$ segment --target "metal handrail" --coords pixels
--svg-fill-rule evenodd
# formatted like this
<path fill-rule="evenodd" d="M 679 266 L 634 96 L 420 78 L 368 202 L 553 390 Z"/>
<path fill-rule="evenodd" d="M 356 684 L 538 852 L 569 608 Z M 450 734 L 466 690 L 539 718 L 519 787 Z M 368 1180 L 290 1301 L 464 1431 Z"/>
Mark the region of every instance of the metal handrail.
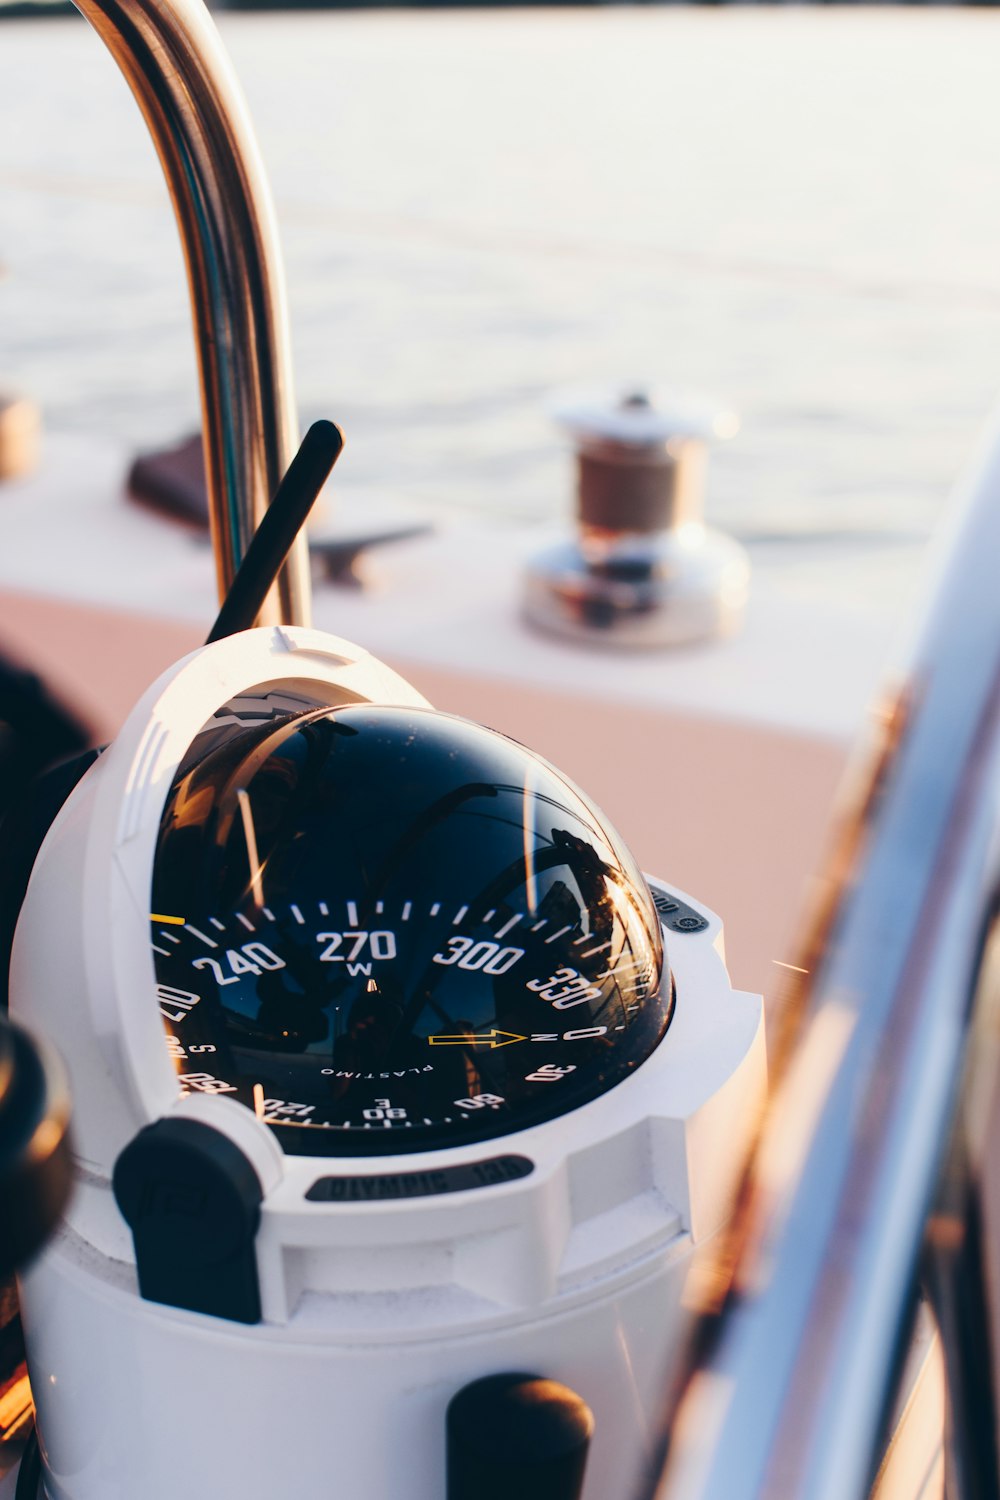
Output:
<path fill-rule="evenodd" d="M 142 110 L 159 156 L 177 218 L 188 272 L 202 400 L 207 486 L 220 601 L 225 596 L 260 519 L 298 447 L 298 427 L 291 368 L 283 270 L 269 191 L 246 107 L 213 22 L 201 0 L 76 0 L 78 7 L 108 46 Z M 309 624 L 310 595 L 305 538 L 300 537 L 279 577 L 275 595 L 262 617 L 295 624 Z"/>
<path fill-rule="evenodd" d="M 877 753 L 859 775 L 822 890 L 802 966 L 807 972 L 778 1048 L 777 1081 L 728 1235 L 692 1290 L 698 1309 L 663 1417 L 658 1447 L 642 1495 L 662 1500 L 859 1500 L 868 1493 L 900 1351 L 908 1331 L 918 1267 L 934 1203 L 945 1204 L 932 1221 L 939 1242 L 967 1242 L 975 1227 L 955 1208 L 956 1192 L 937 1198 L 962 1079 L 967 1038 L 996 998 L 977 980 L 1000 873 L 1000 427 L 965 491 L 903 686 L 888 698 Z M 951 1464 L 952 1483 L 976 1471 L 976 1494 L 996 1495 L 993 1400 L 987 1389 L 985 1457 Z M 977 1336 L 981 1353 L 988 1336 L 982 1306 Z"/>

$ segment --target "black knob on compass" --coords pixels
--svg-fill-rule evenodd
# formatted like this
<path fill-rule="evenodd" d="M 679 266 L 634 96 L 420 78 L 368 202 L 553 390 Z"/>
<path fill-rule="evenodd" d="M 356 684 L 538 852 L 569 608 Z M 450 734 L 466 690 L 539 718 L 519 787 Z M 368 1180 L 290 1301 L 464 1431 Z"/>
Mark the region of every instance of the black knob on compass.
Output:
<path fill-rule="evenodd" d="M 579 1500 L 594 1423 L 593 1415 L 581 1396 L 555 1381 L 525 1374 L 503 1374 L 482 1378 L 463 1388 L 450 1402 L 447 1414 L 447 1500 Z"/>
<path fill-rule="evenodd" d="M 5 1277 L 31 1259 L 54 1230 L 66 1204 L 73 1181 L 69 1137 L 70 1100 L 62 1065 L 50 1049 L 41 1047 L 21 1029 L 0 1016 L 0 1277 Z"/>

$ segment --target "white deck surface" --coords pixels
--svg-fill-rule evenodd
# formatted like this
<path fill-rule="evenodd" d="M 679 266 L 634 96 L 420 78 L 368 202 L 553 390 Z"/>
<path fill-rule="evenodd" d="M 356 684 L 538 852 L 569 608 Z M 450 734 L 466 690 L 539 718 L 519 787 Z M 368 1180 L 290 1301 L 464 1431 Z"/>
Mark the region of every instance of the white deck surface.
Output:
<path fill-rule="evenodd" d="M 835 740 L 849 740 L 880 682 L 885 654 L 898 627 L 894 611 L 852 587 L 837 601 L 807 588 L 804 574 L 759 561 L 745 630 L 731 640 L 674 651 L 632 652 L 593 650 L 539 636 L 520 620 L 520 580 L 524 558 L 544 540 L 545 531 L 531 526 L 498 528 L 487 518 L 466 516 L 424 540 L 393 546 L 374 560 L 375 587 L 365 592 L 320 585 L 313 595 L 315 623 L 395 661 L 562 692 L 576 698 L 748 723 Z M 115 447 L 65 435 L 51 441 L 45 473 L 4 487 L 0 588 L 118 609 L 153 618 L 208 624 L 214 612 L 214 567 L 207 543 L 122 499 L 119 489 L 124 457 Z"/>

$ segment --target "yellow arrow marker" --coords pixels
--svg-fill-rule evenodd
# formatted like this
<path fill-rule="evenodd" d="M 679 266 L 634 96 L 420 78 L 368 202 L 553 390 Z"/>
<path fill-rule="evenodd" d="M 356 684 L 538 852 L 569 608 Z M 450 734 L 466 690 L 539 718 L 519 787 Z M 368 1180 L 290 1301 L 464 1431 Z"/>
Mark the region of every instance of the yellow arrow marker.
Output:
<path fill-rule="evenodd" d="M 182 917 L 156 914 L 150 914 L 150 921 L 171 925 L 184 925 L 186 920 Z"/>
<path fill-rule="evenodd" d="M 493 1028 L 488 1033 L 428 1036 L 427 1040 L 430 1045 L 488 1046 L 491 1050 L 500 1047 L 527 1040 L 525 1036 Z"/>

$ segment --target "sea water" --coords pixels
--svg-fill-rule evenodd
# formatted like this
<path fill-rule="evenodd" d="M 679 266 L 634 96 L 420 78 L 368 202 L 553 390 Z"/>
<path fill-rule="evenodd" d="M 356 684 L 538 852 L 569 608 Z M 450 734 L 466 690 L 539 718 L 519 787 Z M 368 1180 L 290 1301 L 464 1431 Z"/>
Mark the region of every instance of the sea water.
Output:
<path fill-rule="evenodd" d="M 299 402 L 305 416 L 332 415 L 350 439 L 337 481 L 346 505 L 385 497 L 421 512 L 468 508 L 516 519 L 557 516 L 569 506 L 568 457 L 546 414 L 550 395 L 567 385 L 642 381 L 715 399 L 740 411 L 742 431 L 711 458 L 709 517 L 808 574 L 810 559 L 835 547 L 856 558 L 855 585 L 877 586 L 924 543 L 1000 387 L 1000 113 L 995 84 L 1000 17 L 990 10 L 619 7 L 593 9 L 223 15 L 219 24 L 248 97 L 274 190 L 287 267 Z M 184 274 L 169 203 L 142 121 L 113 63 L 86 23 L 72 18 L 0 26 L 0 263 L 0 380 L 40 399 L 49 429 L 101 431 L 131 452 L 168 442 L 196 428 L 198 408 Z"/>

